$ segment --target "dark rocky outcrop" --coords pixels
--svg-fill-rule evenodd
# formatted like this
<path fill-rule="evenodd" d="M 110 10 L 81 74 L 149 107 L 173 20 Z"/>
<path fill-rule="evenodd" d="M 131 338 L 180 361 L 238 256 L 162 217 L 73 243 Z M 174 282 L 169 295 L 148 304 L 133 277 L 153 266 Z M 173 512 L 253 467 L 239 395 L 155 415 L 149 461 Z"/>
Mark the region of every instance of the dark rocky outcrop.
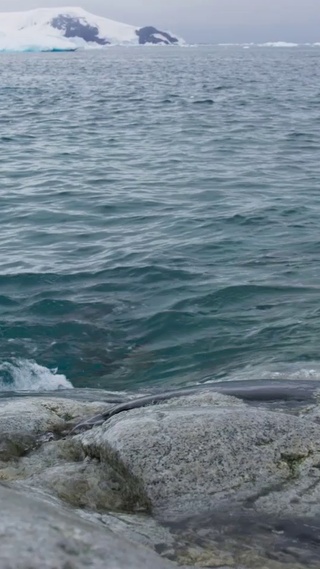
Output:
<path fill-rule="evenodd" d="M 154 27 L 150 26 L 146 26 L 136 31 L 136 33 L 139 39 L 139 44 L 143 45 L 146 44 L 164 44 L 169 45 L 174 44 L 178 44 L 179 40 L 175 37 L 170 35 L 169 33 L 160 31 Z M 160 34 L 162 37 L 158 37 Z"/>
<path fill-rule="evenodd" d="M 53 28 L 63 31 L 63 35 L 67 38 L 73 38 L 77 37 L 82 39 L 87 42 L 95 43 L 102 46 L 106 45 L 110 45 L 111 42 L 107 39 L 100 36 L 99 28 L 91 24 L 83 19 L 66 14 L 60 14 L 52 19 L 50 23 Z M 171 45 L 178 44 L 180 40 L 166 32 L 161 31 L 152 26 L 146 26 L 135 31 L 140 45 L 151 44 L 158 44 Z"/>
<path fill-rule="evenodd" d="M 107 45 L 111 43 L 107 39 L 99 37 L 99 31 L 98 27 L 90 25 L 88 22 L 83 23 L 80 18 L 76 18 L 69 15 L 62 14 L 52 19 L 51 24 L 54 28 L 64 31 L 64 36 L 67 38 L 71 38 L 78 37 L 83 39 L 84 41 L 89 42 L 97 43 L 99 45 Z"/>

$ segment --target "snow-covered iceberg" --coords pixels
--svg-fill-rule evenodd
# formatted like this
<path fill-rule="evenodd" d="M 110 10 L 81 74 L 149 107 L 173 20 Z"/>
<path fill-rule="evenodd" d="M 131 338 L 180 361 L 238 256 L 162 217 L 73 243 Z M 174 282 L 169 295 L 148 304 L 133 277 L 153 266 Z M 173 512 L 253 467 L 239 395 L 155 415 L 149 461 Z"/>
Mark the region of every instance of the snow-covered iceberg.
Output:
<path fill-rule="evenodd" d="M 0 52 L 29 52 L 50 51 L 48 52 L 57 51 L 74 51 L 77 49 L 73 42 L 69 41 L 65 38 L 61 38 L 56 36 L 47 35 L 43 33 L 34 34 L 29 31 L 22 31 L 6 34 L 0 31 Z"/>
<path fill-rule="evenodd" d="M 138 27 L 118 22 L 102 17 L 94 15 L 80 8 L 46 8 L 20 12 L 6 12 L 0 13 L 0 51 L 73 51 L 80 48 L 101 47 L 112 45 L 146 45 L 150 44 L 167 45 L 183 45 L 184 41 L 168 32 L 161 31 L 152 26 Z"/>

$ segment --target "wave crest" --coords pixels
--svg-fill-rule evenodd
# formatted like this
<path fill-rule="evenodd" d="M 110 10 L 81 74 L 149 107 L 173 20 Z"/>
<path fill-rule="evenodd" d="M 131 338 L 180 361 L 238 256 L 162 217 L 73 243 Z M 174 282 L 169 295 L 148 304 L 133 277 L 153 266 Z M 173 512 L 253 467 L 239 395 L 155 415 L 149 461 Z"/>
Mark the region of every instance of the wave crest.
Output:
<path fill-rule="evenodd" d="M 58 374 L 56 370 L 51 370 L 32 361 L 21 359 L 15 359 L 11 362 L 4 362 L 0 364 L 0 391 L 5 392 L 19 391 L 20 392 L 35 392 L 54 391 L 64 389 L 73 389 L 72 385 L 63 374 Z"/>
<path fill-rule="evenodd" d="M 225 381 L 258 381 L 267 382 L 272 380 L 293 381 L 295 380 L 299 382 L 307 381 L 309 380 L 320 381 L 320 366 L 319 362 L 310 362 L 304 365 L 300 362 L 293 363 L 281 363 L 277 363 L 262 365 L 249 365 L 237 371 L 235 370 L 222 379 Z M 216 383 L 215 379 L 210 379 L 204 382 L 207 383 Z"/>

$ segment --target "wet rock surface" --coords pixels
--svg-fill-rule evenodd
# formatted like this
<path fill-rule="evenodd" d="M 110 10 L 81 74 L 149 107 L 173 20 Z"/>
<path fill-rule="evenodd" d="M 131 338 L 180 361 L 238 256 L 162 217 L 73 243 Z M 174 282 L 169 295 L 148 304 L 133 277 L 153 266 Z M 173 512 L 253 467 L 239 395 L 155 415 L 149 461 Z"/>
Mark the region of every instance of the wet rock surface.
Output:
<path fill-rule="evenodd" d="M 116 468 L 125 468 L 129 474 L 141 481 L 154 513 L 165 519 L 169 519 L 198 514 L 209 507 L 218 508 L 228 500 L 238 501 L 259 511 L 296 513 L 303 514 L 320 514 L 320 502 L 318 494 L 320 486 L 320 425 L 288 414 L 248 407 L 236 399 L 219 394 L 204 393 L 174 400 L 158 406 L 133 410 L 126 414 L 115 416 L 103 425 L 81 436 L 80 440 L 85 453 Z M 306 490 L 305 500 L 291 501 Z"/>
<path fill-rule="evenodd" d="M 78 418 L 96 413 L 107 407 L 109 403 L 83 403 L 69 399 L 47 398 L 26 398 L 0 399 L 0 460 L 7 460 L 24 455 L 51 438 L 60 437 L 64 431 L 69 429 Z"/>
<path fill-rule="evenodd" d="M 316 519 L 297 518 L 293 519 L 262 515 L 258 515 L 254 512 L 243 511 L 239 507 L 226 511 L 221 511 L 215 514 L 211 512 L 169 524 L 173 544 L 164 552 L 167 558 L 174 559 L 182 564 L 195 566 L 214 567 L 228 566 L 234 568 L 242 567 L 256 569 L 264 568 L 273 569 L 301 569 L 306 567 L 319 568 L 319 540 L 320 518 Z"/>
<path fill-rule="evenodd" d="M 64 509 L 60 505 L 52 503 L 44 498 L 32 495 L 27 496 L 24 492 L 14 490 L 0 485 L 1 514 L 0 521 L 1 544 L 0 555 L 0 567 L 7 569 L 61 569 L 80 569 L 90 567 L 94 569 L 125 569 L 129 567 L 136 569 L 153 567 L 155 569 L 169 569 L 170 564 L 138 544 L 132 544 L 101 527 L 95 525 Z"/>
<path fill-rule="evenodd" d="M 168 396 L 152 395 L 143 401 L 127 395 L 100 393 L 86 397 L 84 393 L 49 396 L 0 399 L 0 479 L 6 483 L 0 489 L 6 517 L 18 527 L 33 499 L 51 510 L 42 522 L 29 515 L 30 526 L 20 526 L 34 542 L 33 556 L 42 538 L 49 541 L 49 557 L 56 550 L 51 532 L 54 515 L 71 516 L 72 522 L 63 518 L 64 535 L 72 535 L 73 528 L 94 527 L 86 561 L 80 545 L 78 558 L 72 559 L 56 556 L 62 569 L 81 567 L 90 560 L 91 566 L 98 567 L 107 550 L 97 557 L 95 551 L 100 549 L 100 535 L 107 535 L 106 548 L 113 539 L 116 552 L 121 540 L 128 540 L 133 561 L 127 567 L 161 566 L 162 558 L 180 566 L 244 569 L 320 568 L 320 436 L 318 386 L 311 382 L 301 385 L 246 386 L 242 385 L 222 385 L 197 388 Z M 74 425 L 95 415 L 110 417 L 100 426 L 90 425 L 91 430 L 73 435 Z M 141 545 L 157 553 L 151 562 L 141 559 Z M 3 525 L 8 545 L 15 542 L 17 534 L 9 534 Z M 112 567 L 124 567 L 125 560 L 120 557 Z M 5 559 L 9 568 L 14 550 Z M 39 556 L 38 566 L 49 567 Z M 34 496 L 35 489 L 42 494 Z"/>

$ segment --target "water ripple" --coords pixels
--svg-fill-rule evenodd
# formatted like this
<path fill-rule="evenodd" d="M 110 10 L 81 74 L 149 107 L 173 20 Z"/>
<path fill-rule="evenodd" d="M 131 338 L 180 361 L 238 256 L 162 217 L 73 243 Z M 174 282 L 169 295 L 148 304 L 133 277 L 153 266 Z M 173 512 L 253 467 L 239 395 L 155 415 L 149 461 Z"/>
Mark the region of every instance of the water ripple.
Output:
<path fill-rule="evenodd" d="M 0 260 L 0 389 L 20 380 L 23 387 L 54 385 L 54 376 L 68 378 L 74 385 L 121 389 L 156 383 L 183 384 L 245 374 L 280 367 L 282 376 L 294 364 L 305 371 L 319 360 L 317 335 L 320 324 L 319 295 L 320 271 L 318 233 L 320 206 L 319 115 L 319 70 L 317 53 L 311 49 L 277 50 L 202 48 L 155 50 L 116 49 L 101 53 L 1 55 L 0 80 Z"/>

